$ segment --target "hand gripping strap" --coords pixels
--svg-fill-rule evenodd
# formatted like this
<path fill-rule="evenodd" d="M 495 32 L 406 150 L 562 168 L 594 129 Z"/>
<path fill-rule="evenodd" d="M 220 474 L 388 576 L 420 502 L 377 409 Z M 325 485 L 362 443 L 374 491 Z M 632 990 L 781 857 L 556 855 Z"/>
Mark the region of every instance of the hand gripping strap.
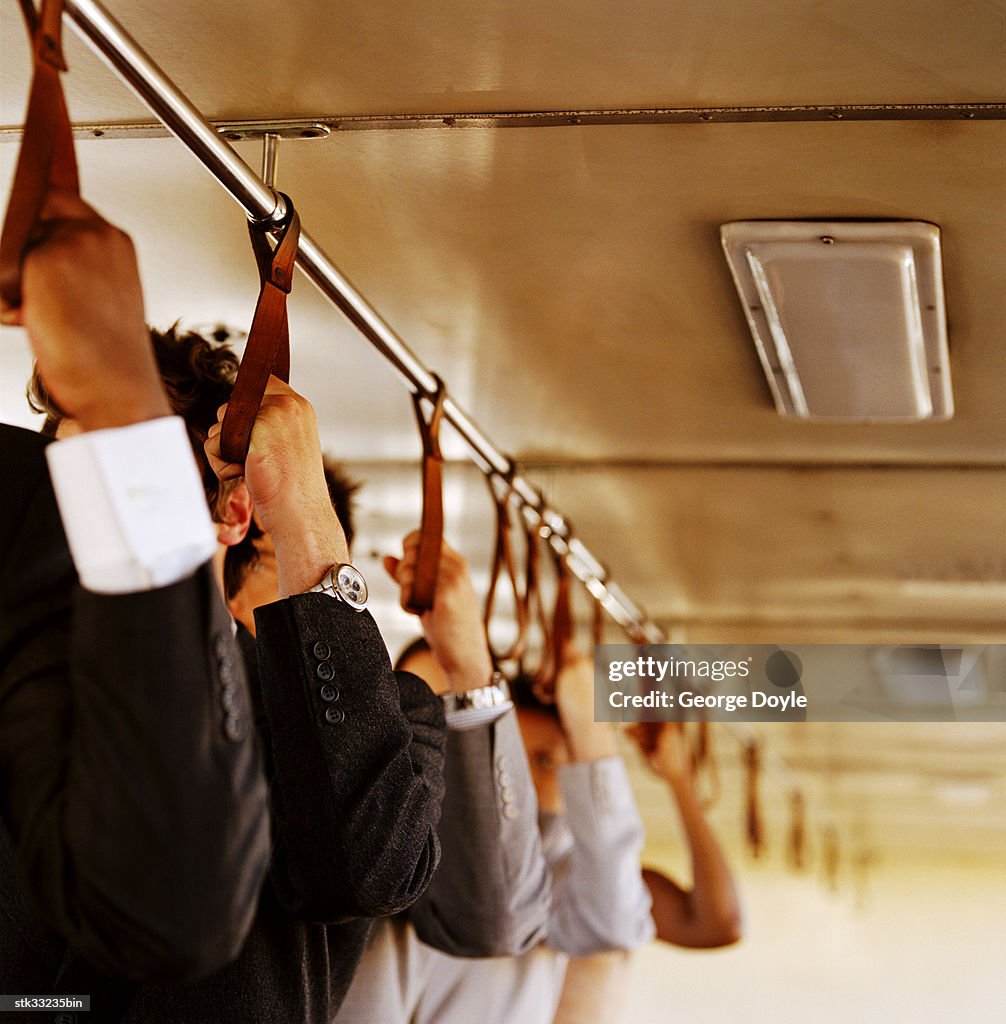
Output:
<path fill-rule="evenodd" d="M 16 308 L 21 305 L 21 273 L 24 256 L 32 241 L 47 192 L 52 187 L 79 194 L 79 184 L 70 123 L 59 75 L 66 68 L 61 49 L 62 0 L 43 0 L 38 16 L 29 0 L 20 0 L 33 51 L 33 75 L 21 146 L 0 241 L 0 296 L 7 307 Z"/>
<path fill-rule="evenodd" d="M 281 193 L 287 205 L 287 220 L 278 235 L 275 248 L 271 250 L 266 237 L 267 227 L 249 223 L 249 231 L 260 277 L 260 292 L 242 361 L 221 429 L 221 454 L 226 461 L 241 464 L 246 460 L 252 429 L 271 373 L 287 382 L 290 364 L 287 296 L 291 289 L 300 233 L 299 217 L 289 197 Z"/>
<path fill-rule="evenodd" d="M 433 408 L 428 421 L 423 414 L 421 394 L 413 394 L 413 402 L 422 442 L 423 507 L 414 578 L 405 604 L 406 610 L 421 615 L 432 608 L 436 591 L 443 533 L 442 462 L 442 456 L 439 444 L 439 433 L 446 393 L 444 382 L 434 374 L 437 388 L 432 397 Z"/>

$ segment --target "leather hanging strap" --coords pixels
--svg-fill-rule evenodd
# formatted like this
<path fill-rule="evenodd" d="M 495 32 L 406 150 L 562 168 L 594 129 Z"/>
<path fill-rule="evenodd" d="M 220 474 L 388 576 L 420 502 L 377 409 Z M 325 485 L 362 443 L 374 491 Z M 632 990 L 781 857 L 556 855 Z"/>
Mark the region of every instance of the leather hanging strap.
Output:
<path fill-rule="evenodd" d="M 48 191 L 54 188 L 79 194 L 79 183 L 71 127 L 59 74 L 66 69 L 61 46 L 62 0 L 43 0 L 38 16 L 30 0 L 20 0 L 33 51 L 33 74 L 21 146 L 0 241 L 0 297 L 8 308 L 18 308 L 21 303 L 21 273 L 24 256 L 34 239 L 40 214 Z"/>
<path fill-rule="evenodd" d="M 592 621 L 592 640 L 595 651 L 595 659 L 598 655 L 597 648 L 604 643 L 604 609 L 600 600 L 593 598 Z"/>
<path fill-rule="evenodd" d="M 280 192 L 287 205 L 287 218 L 277 237 L 275 248 L 271 248 L 266 237 L 269 227 L 249 223 L 249 231 L 260 278 L 260 292 L 242 361 L 221 429 L 221 453 L 228 462 L 243 463 L 246 458 L 253 425 L 271 374 L 287 382 L 290 366 L 287 297 L 291 289 L 300 233 L 299 217 L 289 197 Z"/>
<path fill-rule="evenodd" d="M 839 835 L 837 829 L 833 826 L 827 826 L 822 833 L 822 863 L 825 880 L 828 887 L 831 891 L 837 891 L 839 879 L 840 855 Z"/>
<path fill-rule="evenodd" d="M 762 764 L 762 753 L 760 743 L 753 739 L 746 745 L 744 754 L 746 773 L 746 797 L 745 804 L 746 832 L 749 850 L 753 857 L 758 858 L 763 851 L 765 843 L 763 823 L 760 802 L 760 779 Z"/>
<path fill-rule="evenodd" d="M 484 608 L 484 623 L 494 666 L 522 657 L 525 646 L 528 624 L 528 608 L 525 594 L 521 595 L 512 543 L 509 504 L 514 467 L 512 462 L 507 473 L 500 475 L 506 486 L 501 490 L 496 487 L 494 474 L 486 477 L 496 508 L 496 541 Z M 499 578 L 505 569 L 508 587 L 513 595 L 517 632 L 513 643 L 506 649 L 498 649 L 493 644 L 490 633 L 490 628 Z"/>
<path fill-rule="evenodd" d="M 806 808 L 803 793 L 798 789 L 794 789 L 790 795 L 790 830 L 788 855 L 790 866 L 797 871 L 802 871 L 806 866 Z"/>
<path fill-rule="evenodd" d="M 432 397 L 433 407 L 429 420 L 425 417 L 422 406 L 422 396 L 414 393 L 413 402 L 423 447 L 422 466 L 423 508 L 414 577 L 405 605 L 406 609 L 416 614 L 422 614 L 433 607 L 436 591 L 443 535 L 442 459 L 439 441 L 439 434 L 446 394 L 445 383 L 434 374 L 436 389 Z"/>
<path fill-rule="evenodd" d="M 547 655 L 548 640 L 550 628 L 549 620 L 541 594 L 541 571 L 540 526 L 536 523 L 533 527 L 529 522 L 527 516 L 521 516 L 525 533 L 525 566 L 523 599 L 526 621 L 526 635 L 520 657 L 520 673 L 533 680 Z M 541 648 L 538 668 L 529 664 L 529 650 L 534 647 L 534 631 L 540 636 Z"/>
<path fill-rule="evenodd" d="M 539 699 L 546 703 L 555 703 L 555 684 L 562 665 L 564 652 L 572 639 L 573 625 L 570 586 L 570 575 L 563 556 L 554 551 L 551 547 L 556 576 L 556 592 L 552 615 L 546 634 L 545 651 L 540 668 L 534 677 L 534 692 Z"/>

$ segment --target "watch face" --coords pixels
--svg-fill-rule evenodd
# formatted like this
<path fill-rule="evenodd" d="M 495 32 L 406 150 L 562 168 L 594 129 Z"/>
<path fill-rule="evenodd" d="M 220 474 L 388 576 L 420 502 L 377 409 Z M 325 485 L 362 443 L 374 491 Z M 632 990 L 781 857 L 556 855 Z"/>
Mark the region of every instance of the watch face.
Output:
<path fill-rule="evenodd" d="M 354 566 L 347 564 L 341 564 L 333 575 L 336 588 L 344 601 L 357 610 L 363 610 L 366 606 L 368 598 L 368 590 L 366 582 L 363 576 Z"/>

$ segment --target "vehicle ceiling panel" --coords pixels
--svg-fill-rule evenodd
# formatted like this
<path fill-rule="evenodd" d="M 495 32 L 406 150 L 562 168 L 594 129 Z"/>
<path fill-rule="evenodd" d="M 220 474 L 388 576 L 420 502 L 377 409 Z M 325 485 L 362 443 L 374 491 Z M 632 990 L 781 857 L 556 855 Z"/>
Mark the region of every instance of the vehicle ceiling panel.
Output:
<path fill-rule="evenodd" d="M 307 231 L 499 446 L 517 456 L 627 593 L 677 638 L 763 642 L 1006 640 L 1006 317 L 1001 313 L 1006 250 L 1006 122 L 975 120 L 357 130 L 280 146 L 279 186 L 295 198 Z M 1002 103 L 1006 98 L 1004 5 L 998 2 L 712 0 L 701 4 L 502 3 L 295 2 L 278 9 L 260 2 L 109 0 L 107 5 L 208 118 L 220 120 L 713 106 Z M 745 218 L 906 218 L 936 222 L 942 238 L 956 416 L 948 423 L 882 427 L 789 423 L 776 414 L 719 246 L 719 224 Z M 883 848 L 935 847 L 1002 858 L 1006 800 L 1003 727 L 850 726 L 775 729 L 769 740 L 846 824 Z M 105 139 L 78 145 L 86 198 L 136 238 L 152 322 L 247 327 L 257 282 L 240 210 L 174 139 Z M 290 299 L 294 381 L 317 406 L 325 445 L 369 483 L 361 502 L 359 557 L 370 577 L 381 573 L 373 550 L 385 550 L 418 521 L 418 442 L 405 389 L 356 332 L 302 278 Z M 152 116 L 68 29 L 68 105 L 78 123 L 150 122 Z M 448 533 L 484 580 L 491 510 L 477 471 L 448 468 Z M 0 122 L 19 126 L 28 84 L 24 39 L 14 3 L 0 5 Z M 27 423 L 22 394 L 29 361 L 20 333 L 5 330 L 0 350 L 0 415 Z M 987 786 L 979 805 L 939 803 L 934 786 L 967 775 Z M 391 590 L 377 586 L 377 610 L 395 646 L 415 626 L 390 611 Z M 8 190 L 17 147 L 0 144 L 0 189 Z M 666 794 L 644 791 L 648 816 L 655 820 Z M 241 142 L 238 152 L 257 168 L 259 146 Z M 448 456 L 462 459 L 464 446 L 448 437 Z"/>

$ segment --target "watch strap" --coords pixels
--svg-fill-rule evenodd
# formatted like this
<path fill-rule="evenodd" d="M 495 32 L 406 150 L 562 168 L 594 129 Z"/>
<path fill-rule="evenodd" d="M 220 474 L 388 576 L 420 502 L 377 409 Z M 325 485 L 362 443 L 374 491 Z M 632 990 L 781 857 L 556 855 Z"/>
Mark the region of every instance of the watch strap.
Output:
<path fill-rule="evenodd" d="M 326 572 L 319 583 L 309 589 L 308 593 L 313 593 L 317 592 L 324 593 L 337 599 L 342 601 L 342 597 L 339 592 L 335 582 L 334 573 L 336 566 L 332 566 Z"/>
<path fill-rule="evenodd" d="M 490 682 L 483 686 L 460 693 L 453 692 L 442 695 L 447 727 L 455 731 L 464 731 L 495 722 L 514 707 L 505 678 L 498 672 L 494 672 Z"/>

